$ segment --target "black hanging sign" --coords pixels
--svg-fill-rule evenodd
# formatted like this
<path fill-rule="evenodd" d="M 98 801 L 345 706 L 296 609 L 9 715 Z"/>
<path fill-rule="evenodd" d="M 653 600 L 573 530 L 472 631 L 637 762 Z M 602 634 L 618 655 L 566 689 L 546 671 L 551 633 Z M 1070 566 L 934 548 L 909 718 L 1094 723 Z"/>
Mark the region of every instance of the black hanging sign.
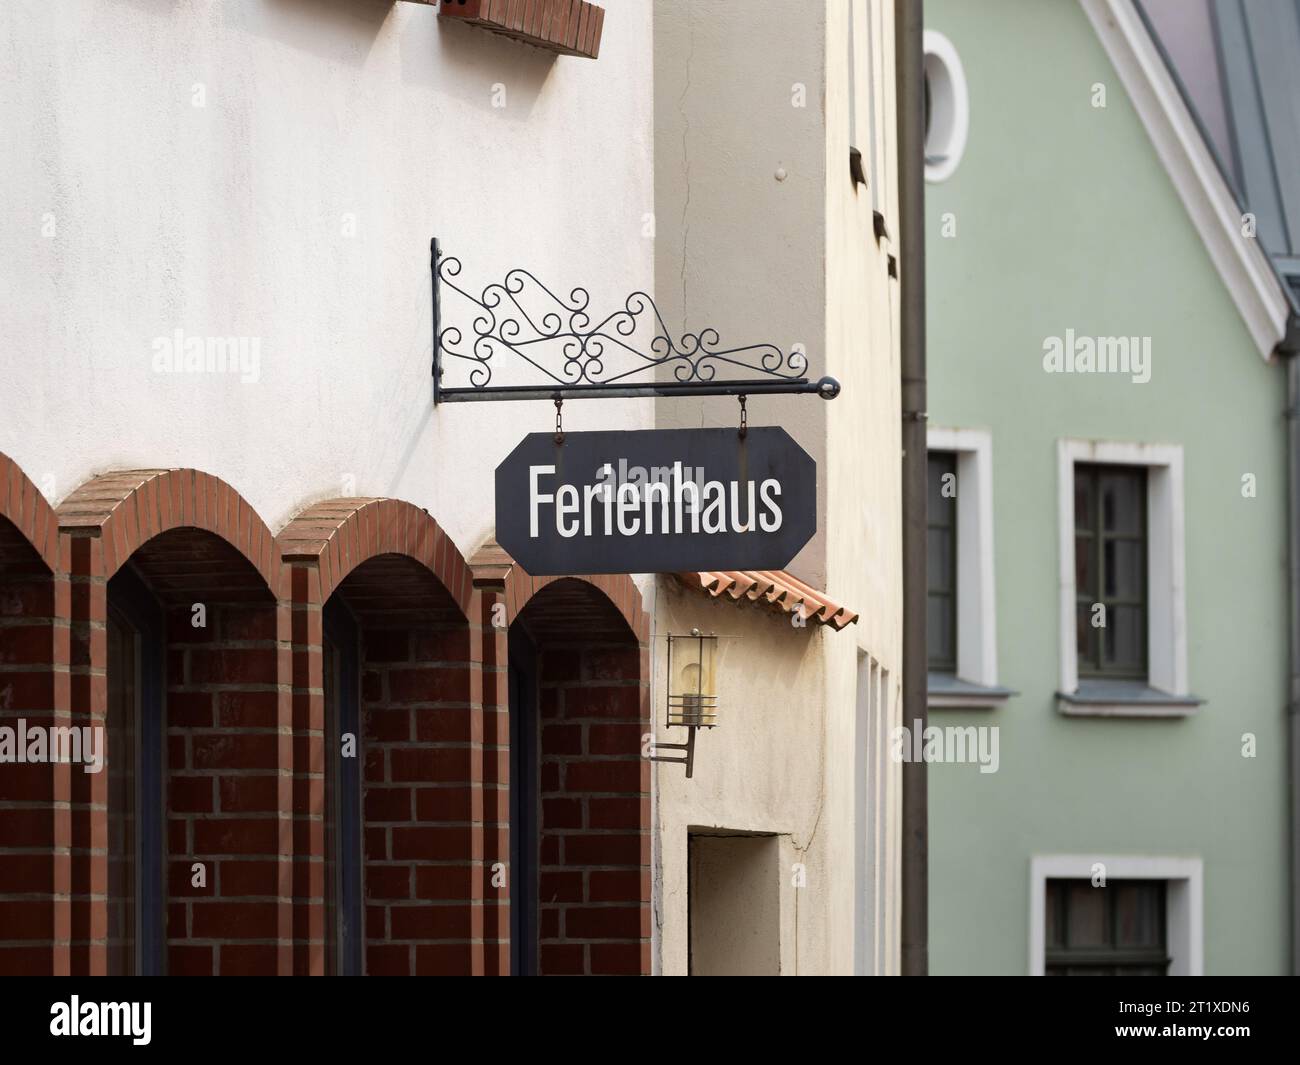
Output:
<path fill-rule="evenodd" d="M 752 427 L 742 436 L 736 428 L 583 432 L 565 433 L 560 444 L 553 433 L 531 433 L 495 470 L 497 543 L 534 576 L 784 568 L 816 531 L 816 463 L 781 427 Z"/>

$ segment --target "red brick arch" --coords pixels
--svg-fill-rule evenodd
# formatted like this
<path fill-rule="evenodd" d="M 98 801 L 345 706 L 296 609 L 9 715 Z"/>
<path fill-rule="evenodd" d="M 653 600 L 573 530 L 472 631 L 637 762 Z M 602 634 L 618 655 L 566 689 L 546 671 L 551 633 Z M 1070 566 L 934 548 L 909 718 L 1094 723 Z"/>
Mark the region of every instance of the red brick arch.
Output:
<path fill-rule="evenodd" d="M 0 517 L 7 519 L 39 555 L 51 573 L 59 571 L 58 528 L 53 509 L 40 491 L 16 463 L 5 454 L 0 453 Z"/>
<path fill-rule="evenodd" d="M 271 532 L 247 500 L 220 478 L 194 469 L 142 469 L 101 474 L 77 488 L 56 510 L 71 582 L 71 714 L 108 727 L 107 637 L 109 581 L 134 555 L 165 616 L 165 699 L 164 858 L 167 863 L 165 945 L 167 970 L 174 974 L 291 971 L 292 788 L 278 770 L 292 764 L 290 737 L 291 699 L 282 686 L 290 671 L 290 615 L 282 600 L 282 569 Z M 71 970 L 75 973 L 103 974 L 109 968 L 106 897 L 92 886 L 107 882 L 107 853 L 88 844 L 107 837 L 107 774 L 73 774 L 73 841 L 72 856 Z M 189 593 L 200 596 L 210 610 L 203 627 L 189 625 Z M 210 884 L 196 888 L 183 873 L 196 860 L 209 868 Z M 256 882 L 236 877 L 236 866 L 256 870 Z"/>
<path fill-rule="evenodd" d="M 323 604 L 348 574 L 365 561 L 383 554 L 395 554 L 412 558 L 427 567 L 458 603 L 467 618 L 471 613 L 472 585 L 468 564 L 452 541 L 428 513 L 408 502 L 388 498 L 349 498 L 324 501 L 306 508 L 281 531 L 276 543 L 285 562 L 315 562 L 320 583 L 311 600 Z"/>
<path fill-rule="evenodd" d="M 300 974 L 326 973 L 329 931 L 319 917 L 324 908 L 326 745 L 323 608 L 336 592 L 352 608 L 360 636 L 359 666 L 365 679 L 361 694 L 363 861 L 363 971 L 371 975 L 481 974 L 486 971 L 484 944 L 483 791 L 483 634 L 477 623 L 479 598 L 467 563 L 452 540 L 426 511 L 407 502 L 386 498 L 344 498 L 312 504 L 287 525 L 277 539 L 293 602 L 294 805 L 297 812 L 294 881 L 294 970 Z"/>
<path fill-rule="evenodd" d="M 75 557 L 78 540 L 97 539 L 101 558 L 94 575 L 107 580 L 144 544 L 162 533 L 182 527 L 208 531 L 232 545 L 261 574 L 272 594 L 279 598 L 280 570 L 273 535 L 251 505 L 232 487 L 219 478 L 195 469 L 151 469 L 113 472 L 101 475 L 81 485 L 57 508 L 60 530 L 73 537 Z M 74 557 L 74 570 L 81 572 L 85 566 Z"/>
<path fill-rule="evenodd" d="M 521 567 L 495 541 L 488 541 L 476 553 L 471 563 L 476 582 L 483 586 L 496 585 L 503 590 L 507 624 L 512 623 L 531 599 L 549 585 L 562 580 L 577 580 L 589 585 L 603 594 L 620 613 L 638 642 L 644 643 L 649 639 L 650 617 L 645 609 L 641 593 L 630 576 L 625 574 L 534 577 Z"/>
<path fill-rule="evenodd" d="M 53 510 L 40 491 L 11 458 L 0 453 L 0 725 L 68 726 L 70 630 L 56 621 L 68 614 L 69 586 L 60 559 L 57 522 Z M 67 975 L 70 961 L 68 940 L 71 861 L 67 845 L 72 833 L 68 808 L 73 768 L 66 764 L 0 766 L 0 925 L 8 944 L 0 949 L 0 974 Z"/>
<path fill-rule="evenodd" d="M 486 862 L 509 855 L 509 712 L 507 628 L 523 613 L 537 630 L 541 713 L 542 889 L 540 968 L 541 973 L 644 974 L 650 973 L 651 859 L 650 763 L 641 756 L 641 738 L 651 729 L 649 696 L 651 620 L 635 582 L 627 575 L 531 576 L 493 541 L 478 550 L 471 563 L 481 600 L 484 640 Z M 488 906 L 486 922 L 490 964 L 495 957 L 500 972 L 509 969 L 508 908 Z M 547 823 L 550 806 L 583 810 L 577 819 Z M 563 938 L 559 931 L 560 910 L 565 910 Z M 563 744 L 548 744 L 551 733 Z"/>
<path fill-rule="evenodd" d="M 641 643 L 649 638 L 650 618 L 644 608 L 641 592 L 629 575 L 607 575 L 560 577 L 532 577 L 516 566 L 506 582 L 508 620 L 512 621 L 530 600 L 549 585 L 561 580 L 575 580 L 585 583 L 603 594 L 619 611 L 633 636 Z"/>

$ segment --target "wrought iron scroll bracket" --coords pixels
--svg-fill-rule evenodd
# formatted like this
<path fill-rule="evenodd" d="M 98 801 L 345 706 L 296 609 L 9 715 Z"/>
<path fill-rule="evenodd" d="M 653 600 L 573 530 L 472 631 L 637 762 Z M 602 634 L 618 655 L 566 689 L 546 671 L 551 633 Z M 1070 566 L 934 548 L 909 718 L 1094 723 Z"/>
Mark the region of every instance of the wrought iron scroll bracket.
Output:
<path fill-rule="evenodd" d="M 432 370 L 435 402 L 515 400 L 729 395 L 743 397 L 764 394 L 813 394 L 827 400 L 836 398 L 842 386 L 832 377 L 809 380 L 806 356 L 797 348 L 787 351 L 771 342 L 724 347 L 716 328 L 673 336 L 649 293 L 638 291 L 628 296 L 622 306 L 599 318 L 591 309 L 588 290 L 578 287 L 558 294 L 528 271 L 517 267 L 476 293 L 460 284 L 461 260 L 444 254 L 436 237 L 431 243 L 432 309 Z M 453 292 L 457 313 L 444 323 L 443 289 Z"/>

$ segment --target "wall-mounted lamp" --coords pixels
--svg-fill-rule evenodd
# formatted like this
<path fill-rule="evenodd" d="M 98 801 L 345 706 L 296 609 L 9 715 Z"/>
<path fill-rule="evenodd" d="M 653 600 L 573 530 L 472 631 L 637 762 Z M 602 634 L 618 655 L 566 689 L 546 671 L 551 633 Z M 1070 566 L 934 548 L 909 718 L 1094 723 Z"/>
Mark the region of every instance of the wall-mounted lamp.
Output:
<path fill-rule="evenodd" d="M 666 726 L 671 727 L 685 727 L 689 730 L 686 743 L 654 743 L 654 750 L 672 750 L 684 752 L 682 756 L 662 756 L 657 753 L 651 755 L 651 761 L 684 763 L 687 778 L 692 777 L 696 729 L 715 727 L 717 723 L 718 701 L 716 686 L 716 660 L 718 635 L 703 635 L 699 629 L 692 629 L 689 636 L 667 635 L 667 707 Z"/>

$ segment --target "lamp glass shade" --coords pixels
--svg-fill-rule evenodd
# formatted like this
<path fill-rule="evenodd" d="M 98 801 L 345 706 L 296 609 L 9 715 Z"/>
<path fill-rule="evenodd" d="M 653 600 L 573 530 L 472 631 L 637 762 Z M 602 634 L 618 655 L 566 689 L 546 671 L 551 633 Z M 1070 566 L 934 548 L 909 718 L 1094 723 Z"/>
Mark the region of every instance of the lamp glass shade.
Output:
<path fill-rule="evenodd" d="M 679 636 L 668 635 L 668 702 L 667 725 L 674 726 L 714 727 L 717 723 L 716 656 L 718 637 L 694 634 Z"/>

